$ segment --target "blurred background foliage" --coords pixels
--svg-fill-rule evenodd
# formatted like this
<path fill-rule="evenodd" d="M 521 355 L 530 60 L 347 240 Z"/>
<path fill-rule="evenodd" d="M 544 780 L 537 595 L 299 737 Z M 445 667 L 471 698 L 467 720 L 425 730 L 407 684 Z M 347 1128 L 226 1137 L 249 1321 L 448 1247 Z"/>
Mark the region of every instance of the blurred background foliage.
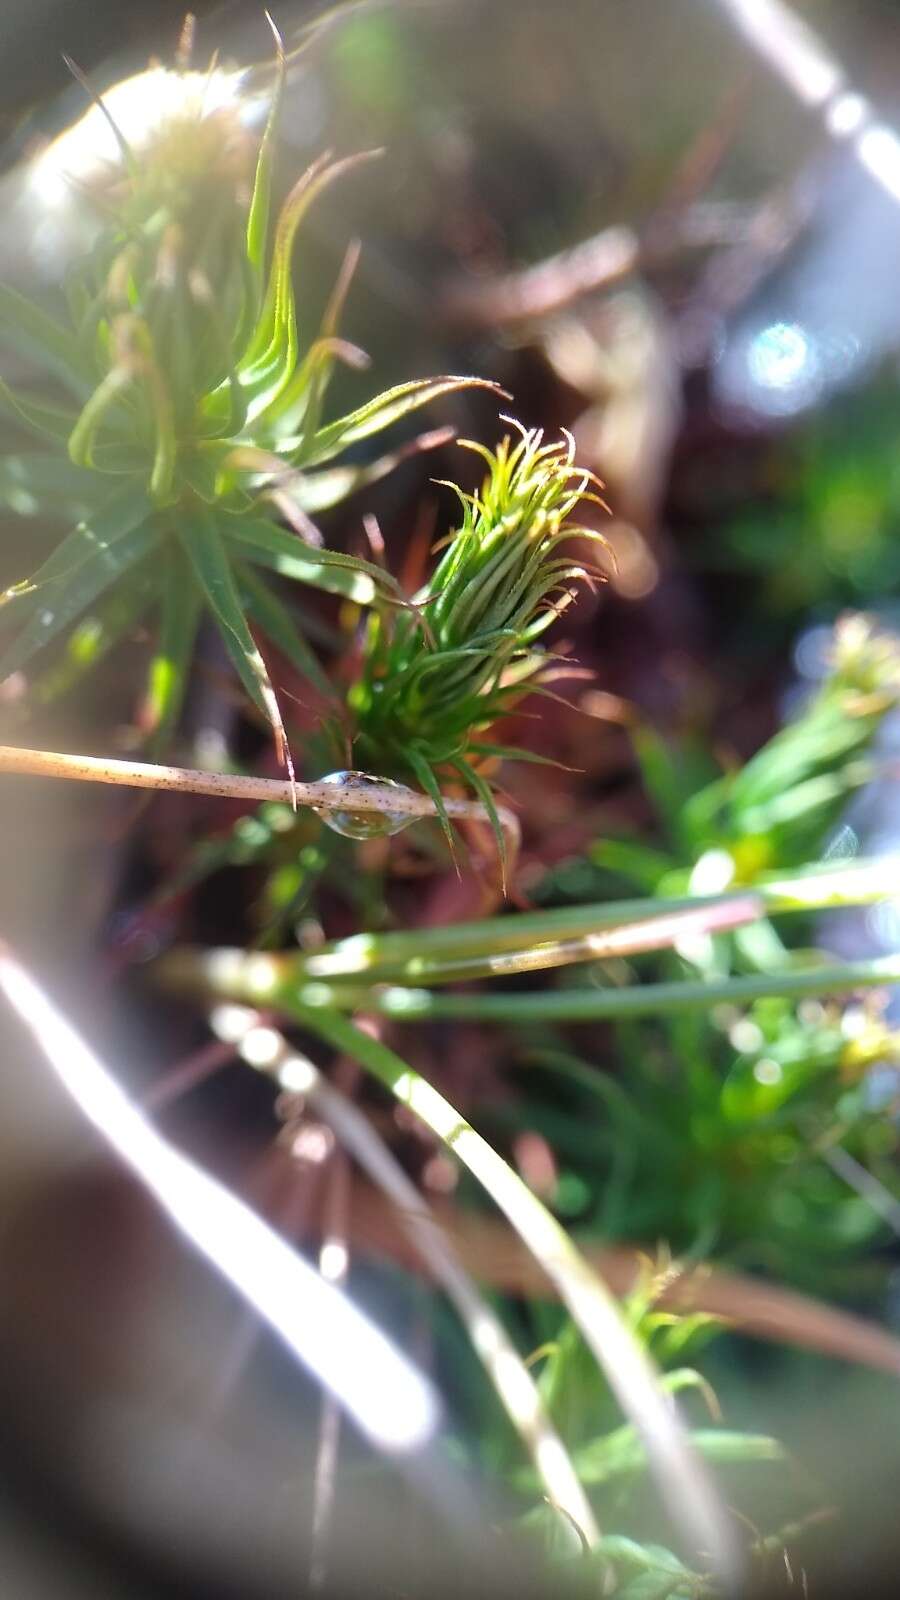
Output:
<path fill-rule="evenodd" d="M 525 425 L 574 431 L 579 461 L 605 478 L 611 514 L 593 517 L 617 556 L 610 584 L 582 594 L 553 630 L 559 700 L 527 700 L 497 736 L 554 764 L 490 770 L 520 813 L 524 836 L 510 910 L 748 889 L 801 866 L 897 849 L 896 754 L 900 591 L 896 264 L 900 250 L 900 206 L 750 50 L 717 4 L 439 0 L 351 9 L 291 71 L 275 180 L 281 194 L 319 151 L 386 150 L 361 181 L 331 191 L 311 218 L 294 277 L 301 327 L 316 329 L 349 237 L 364 241 L 343 331 L 370 354 L 377 383 L 336 371 L 332 415 L 352 410 L 373 390 L 435 371 L 470 371 L 507 388 Z M 554 1212 L 588 1247 L 641 1246 L 648 1285 L 666 1278 L 666 1251 L 797 1287 L 898 1330 L 898 1039 L 894 997 L 878 990 L 862 998 L 780 999 L 582 1026 L 427 1022 L 402 1036 L 402 1049 L 493 1141 Z M 5 929 L 69 994 L 139 1091 L 208 1044 L 203 1014 L 155 991 L 145 963 L 176 944 L 261 946 L 306 955 L 358 931 L 420 934 L 504 908 L 491 831 L 464 830 L 460 877 L 435 826 L 354 845 L 306 813 L 165 795 L 141 812 L 112 794 L 50 794 L 37 785 L 0 794 Z M 632 1321 L 681 1389 L 692 1427 L 754 1531 L 766 1580 L 777 1529 L 796 1521 L 792 1560 L 851 1585 L 891 1556 L 895 1381 L 813 1353 L 757 1343 L 698 1314 L 674 1323 L 641 1288 L 632 1291 Z M 34 5 L 10 23 L 3 75 L 4 213 L 0 276 L 28 293 L 52 293 L 82 235 L 78 203 L 44 215 L 22 173 L 84 104 L 57 58 L 69 49 L 100 90 L 175 46 L 180 7 Z M 487 1288 L 521 1347 L 534 1352 L 541 1390 L 595 1498 L 621 1594 L 702 1592 L 671 1568 L 671 1533 L 647 1488 L 639 1449 L 560 1309 L 487 1273 Z M 49 1103 L 17 1079 L 2 1089 L 15 1261 L 32 1242 L 47 1271 L 2 1325 L 12 1371 L 34 1383 L 53 1361 L 53 1230 L 36 1199 L 52 1172 L 74 1259 L 96 1271 L 90 1210 Z M 136 748 L 136 697 L 153 648 L 149 637 L 90 614 L 41 679 L 4 691 L 10 738 L 70 749 Z M 809 913 L 588 967 L 590 986 L 784 972 L 832 954 L 852 958 L 900 949 L 897 911 Z M 362 1255 L 359 1292 L 433 1354 L 470 1468 L 505 1478 L 511 1518 L 538 1498 L 504 1420 L 449 1310 L 413 1277 Z M 176 1137 L 282 1218 L 294 1185 L 320 1193 L 328 1176 L 272 1138 L 272 1092 L 233 1063 L 166 1112 Z M 454 499 L 433 478 L 475 485 L 479 465 L 445 442 L 321 520 L 329 546 L 371 559 L 362 513 L 376 517 L 388 567 L 410 594 L 427 579 L 431 545 L 453 527 Z M 233 692 L 215 630 L 203 628 L 174 753 L 190 763 L 275 772 L 263 724 Z M 793 8 L 819 30 L 859 90 L 889 114 L 900 76 L 896 5 L 813 0 Z M 480 1216 L 473 1184 L 373 1088 L 356 1094 L 426 1193 L 464 1219 Z M 157 1253 L 143 1266 L 121 1195 L 124 1302 L 112 1308 L 125 1351 L 119 1380 L 139 1418 L 157 1415 L 164 1378 L 148 1377 L 129 1320 L 163 1278 Z M 329 679 L 344 693 L 359 667 L 359 610 L 340 596 L 286 596 Z M 247 91 L 263 98 L 269 43 L 254 7 L 201 5 L 196 57 L 262 63 Z M 260 1443 L 288 1381 L 270 1352 L 251 1366 L 254 1405 L 237 1406 L 229 1426 L 267 1483 L 283 1483 L 284 1456 Z M 302 775 L 323 771 L 322 707 L 285 655 L 273 667 Z M 52 548 L 54 536 L 3 478 L 2 586 Z M 500 432 L 495 398 L 476 390 L 439 401 L 432 418 L 493 447 Z M 102 1397 L 111 1383 L 102 1308 L 82 1307 L 69 1333 Z M 575 1566 L 579 1547 L 544 1507 L 538 1537 Z M 209 1318 L 211 1362 L 246 1364 Z M 308 8 L 286 3 L 276 14 L 289 45 Z M 79 655 L 105 664 L 65 699 L 56 690 L 78 678 Z M 76 1382 L 57 1371 L 59 1403 L 82 1416 Z M 211 1396 L 193 1368 L 188 1386 L 202 1421 Z M 167 1350 L 183 1294 L 152 1335 Z M 585 979 L 519 977 L 512 992 Z M 288 1573 L 292 1557 L 278 1524 L 272 1535 Z"/>

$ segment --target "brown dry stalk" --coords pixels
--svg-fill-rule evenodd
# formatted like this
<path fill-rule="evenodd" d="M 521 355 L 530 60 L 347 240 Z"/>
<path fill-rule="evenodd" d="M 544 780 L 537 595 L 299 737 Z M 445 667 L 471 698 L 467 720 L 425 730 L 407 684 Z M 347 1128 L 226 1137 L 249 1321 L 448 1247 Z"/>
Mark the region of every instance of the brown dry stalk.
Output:
<path fill-rule="evenodd" d="M 400 785 L 367 781 L 337 785 L 321 781 L 308 783 L 169 766 L 0 745 L 0 772 L 214 796 L 249 801 L 272 801 L 334 811 L 408 815 L 412 819 L 438 816 L 436 804 L 427 796 Z M 490 828 L 492 822 L 483 804 L 447 796 L 443 802 L 448 816 L 461 821 L 474 821 Z M 497 812 L 510 860 L 515 857 L 520 835 L 518 819 L 506 806 L 498 805 Z"/>

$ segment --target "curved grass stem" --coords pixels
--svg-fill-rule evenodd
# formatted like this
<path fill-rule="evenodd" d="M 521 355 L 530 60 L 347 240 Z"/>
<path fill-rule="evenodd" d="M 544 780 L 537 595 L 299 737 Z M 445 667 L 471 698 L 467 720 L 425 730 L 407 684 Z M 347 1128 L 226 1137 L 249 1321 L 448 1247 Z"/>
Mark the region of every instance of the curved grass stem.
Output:
<path fill-rule="evenodd" d="M 676 1410 L 660 1385 L 653 1366 L 622 1317 L 612 1295 L 558 1221 L 506 1161 L 433 1086 L 378 1039 L 345 1017 L 295 1004 L 282 1006 L 295 1021 L 361 1064 L 422 1121 L 481 1184 L 538 1261 L 557 1290 L 629 1420 L 634 1424 L 645 1446 L 648 1461 L 673 1519 L 726 1583 L 734 1585 L 739 1577 L 740 1557 L 727 1514 L 695 1454 Z"/>
<path fill-rule="evenodd" d="M 330 1125 L 344 1149 L 349 1152 L 396 1209 L 398 1223 L 458 1313 L 472 1345 L 533 1462 L 550 1501 L 575 1523 L 587 1544 L 593 1548 L 600 1539 L 594 1516 L 569 1456 L 546 1411 L 536 1385 L 501 1322 L 461 1262 L 449 1236 L 368 1118 L 318 1070 L 314 1063 L 248 1008 L 225 1006 L 211 1016 L 214 1029 L 250 1065 L 273 1077 L 285 1093 L 300 1094 L 312 1111 Z"/>
<path fill-rule="evenodd" d="M 720 1578 L 734 1585 L 739 1574 L 740 1558 L 726 1512 L 693 1452 L 676 1410 L 660 1386 L 655 1370 L 622 1318 L 613 1297 L 564 1228 L 497 1151 L 461 1115 L 443 1095 L 379 1039 L 331 1007 L 324 984 L 298 988 L 284 982 L 282 964 L 268 955 L 221 951 L 200 959 L 199 968 L 212 992 L 242 1006 L 273 1008 L 363 1067 L 408 1108 L 475 1177 L 505 1216 L 558 1292 L 629 1420 L 635 1425 L 646 1449 L 648 1461 L 672 1515 L 696 1549 L 704 1551 Z M 270 1028 L 255 1051 L 258 1065 L 277 1054 L 277 1033 Z M 295 1086 L 302 1092 L 310 1077 L 305 1069 Z M 318 989 L 318 1001 L 307 991 Z"/>

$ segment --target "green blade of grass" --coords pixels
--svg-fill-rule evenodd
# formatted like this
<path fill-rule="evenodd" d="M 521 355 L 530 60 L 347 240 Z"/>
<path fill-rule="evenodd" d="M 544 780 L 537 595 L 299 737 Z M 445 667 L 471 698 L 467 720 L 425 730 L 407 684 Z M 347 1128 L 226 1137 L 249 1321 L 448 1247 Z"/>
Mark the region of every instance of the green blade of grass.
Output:
<path fill-rule="evenodd" d="M 480 741 L 471 741 L 467 748 L 470 753 L 516 762 L 552 767 L 558 770 L 569 770 L 563 763 L 519 747 L 502 745 Z"/>
<path fill-rule="evenodd" d="M 710 1008 L 719 1004 L 746 1005 L 761 998 L 782 997 L 791 999 L 849 993 L 862 988 L 886 987 L 900 982 L 900 956 L 890 956 L 871 960 L 763 975 L 694 982 L 655 983 L 619 988 L 569 988 L 539 993 L 473 994 L 450 995 L 421 988 L 393 986 L 367 989 L 354 985 L 294 982 L 294 993 L 312 1003 L 348 1010 L 366 1008 L 396 1020 L 461 1019 L 516 1023 L 543 1022 L 583 1023 Z"/>
<path fill-rule="evenodd" d="M 376 965 L 365 974 L 369 982 L 446 983 L 512 975 L 530 971 L 544 971 L 573 964 L 625 957 L 644 952 L 670 948 L 682 938 L 740 928 L 763 915 L 763 904 L 757 896 L 745 895 L 730 902 L 692 907 L 634 921 L 576 939 L 546 941 L 519 950 L 451 959 L 427 951 L 387 968 Z M 311 956 L 304 970 L 310 977 L 335 976 L 327 953 Z"/>
<path fill-rule="evenodd" d="M 263 519 L 241 517 L 223 521 L 221 528 L 231 547 L 238 547 L 244 558 L 267 566 L 285 576 L 363 604 L 371 603 L 378 589 L 389 585 L 385 575 L 371 564 L 350 556 L 306 546 L 300 537 Z"/>
<path fill-rule="evenodd" d="M 179 536 L 233 663 L 252 701 L 263 714 L 272 728 L 278 756 L 292 774 L 289 749 L 279 706 L 266 666 L 249 629 L 236 588 L 225 541 L 214 518 L 198 508 L 195 521 L 179 524 Z"/>
<path fill-rule="evenodd" d="M 441 446 L 452 434 L 452 430 L 435 429 L 369 463 L 345 465 L 307 473 L 300 470 L 292 476 L 284 492 L 308 515 L 312 516 L 336 506 L 360 490 L 371 486 L 392 472 L 412 455 Z"/>
<path fill-rule="evenodd" d="M 456 861 L 455 841 L 451 825 L 439 784 L 426 758 L 411 746 L 405 753 L 409 765 L 425 791 L 434 802 L 442 830 L 448 845 L 452 859 Z"/>
<path fill-rule="evenodd" d="M 452 762 L 453 767 L 473 790 L 483 806 L 490 820 L 490 825 L 496 846 L 501 868 L 501 882 L 504 895 L 507 891 L 507 872 L 508 862 L 505 836 L 500 822 L 491 788 L 479 772 L 473 768 L 464 759 Z"/>
<path fill-rule="evenodd" d="M 34 588 L 51 579 L 74 577 L 77 567 L 90 555 L 106 548 L 149 516 L 151 509 L 148 498 L 132 484 L 119 489 L 74 528 L 51 553 L 33 576 L 13 589 L 22 589 L 23 599 Z"/>
<path fill-rule="evenodd" d="M 249 397 L 248 415 L 255 420 L 264 419 L 270 407 L 276 403 L 295 372 L 298 355 L 298 340 L 291 270 L 291 255 L 297 230 L 312 203 L 325 188 L 348 171 L 370 159 L 379 152 L 365 152 L 334 162 L 327 162 L 322 157 L 310 166 L 286 199 L 277 223 L 266 298 L 255 329 L 237 369 L 241 385 Z"/>
<path fill-rule="evenodd" d="M 268 116 L 258 155 L 246 229 L 246 256 L 258 289 L 262 284 L 269 227 L 272 180 L 278 124 L 282 105 L 286 72 L 284 53 L 280 36 L 269 18 L 274 37 L 276 49 L 276 70 Z"/>
<path fill-rule="evenodd" d="M 334 699 L 334 689 L 315 656 L 302 635 L 299 624 L 282 601 L 250 567 L 242 566 L 237 569 L 238 580 L 246 599 L 248 612 L 258 623 L 262 630 L 300 674 L 316 687 L 319 692 L 330 700 Z"/>
<path fill-rule="evenodd" d="M 305 448 L 297 464 L 303 466 L 319 465 L 331 459 L 349 446 L 378 432 L 441 396 L 466 388 L 484 388 L 498 394 L 504 393 L 491 381 L 465 376 L 451 376 L 437 379 L 418 379 L 398 385 L 382 393 L 354 411 L 318 430 Z"/>

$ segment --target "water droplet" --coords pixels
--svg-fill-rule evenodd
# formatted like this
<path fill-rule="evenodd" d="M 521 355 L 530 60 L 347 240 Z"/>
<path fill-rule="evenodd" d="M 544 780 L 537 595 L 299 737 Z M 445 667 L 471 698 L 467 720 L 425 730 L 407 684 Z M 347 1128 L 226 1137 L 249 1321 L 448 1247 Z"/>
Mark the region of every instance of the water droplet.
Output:
<path fill-rule="evenodd" d="M 50 610 L 44 610 L 40 616 L 41 625 L 45 628 L 47 628 L 51 626 L 54 620 L 54 613 Z"/>
<path fill-rule="evenodd" d="M 353 797 L 369 786 L 391 789 L 399 796 L 413 793 L 407 787 L 392 780 L 356 771 L 342 770 L 327 775 L 318 780 L 321 784 L 328 784 L 347 790 L 348 805 L 346 809 L 312 807 L 316 813 L 328 827 L 342 836 L 362 840 L 393 835 L 417 820 L 415 815 L 404 812 L 360 811 L 353 808 Z"/>

